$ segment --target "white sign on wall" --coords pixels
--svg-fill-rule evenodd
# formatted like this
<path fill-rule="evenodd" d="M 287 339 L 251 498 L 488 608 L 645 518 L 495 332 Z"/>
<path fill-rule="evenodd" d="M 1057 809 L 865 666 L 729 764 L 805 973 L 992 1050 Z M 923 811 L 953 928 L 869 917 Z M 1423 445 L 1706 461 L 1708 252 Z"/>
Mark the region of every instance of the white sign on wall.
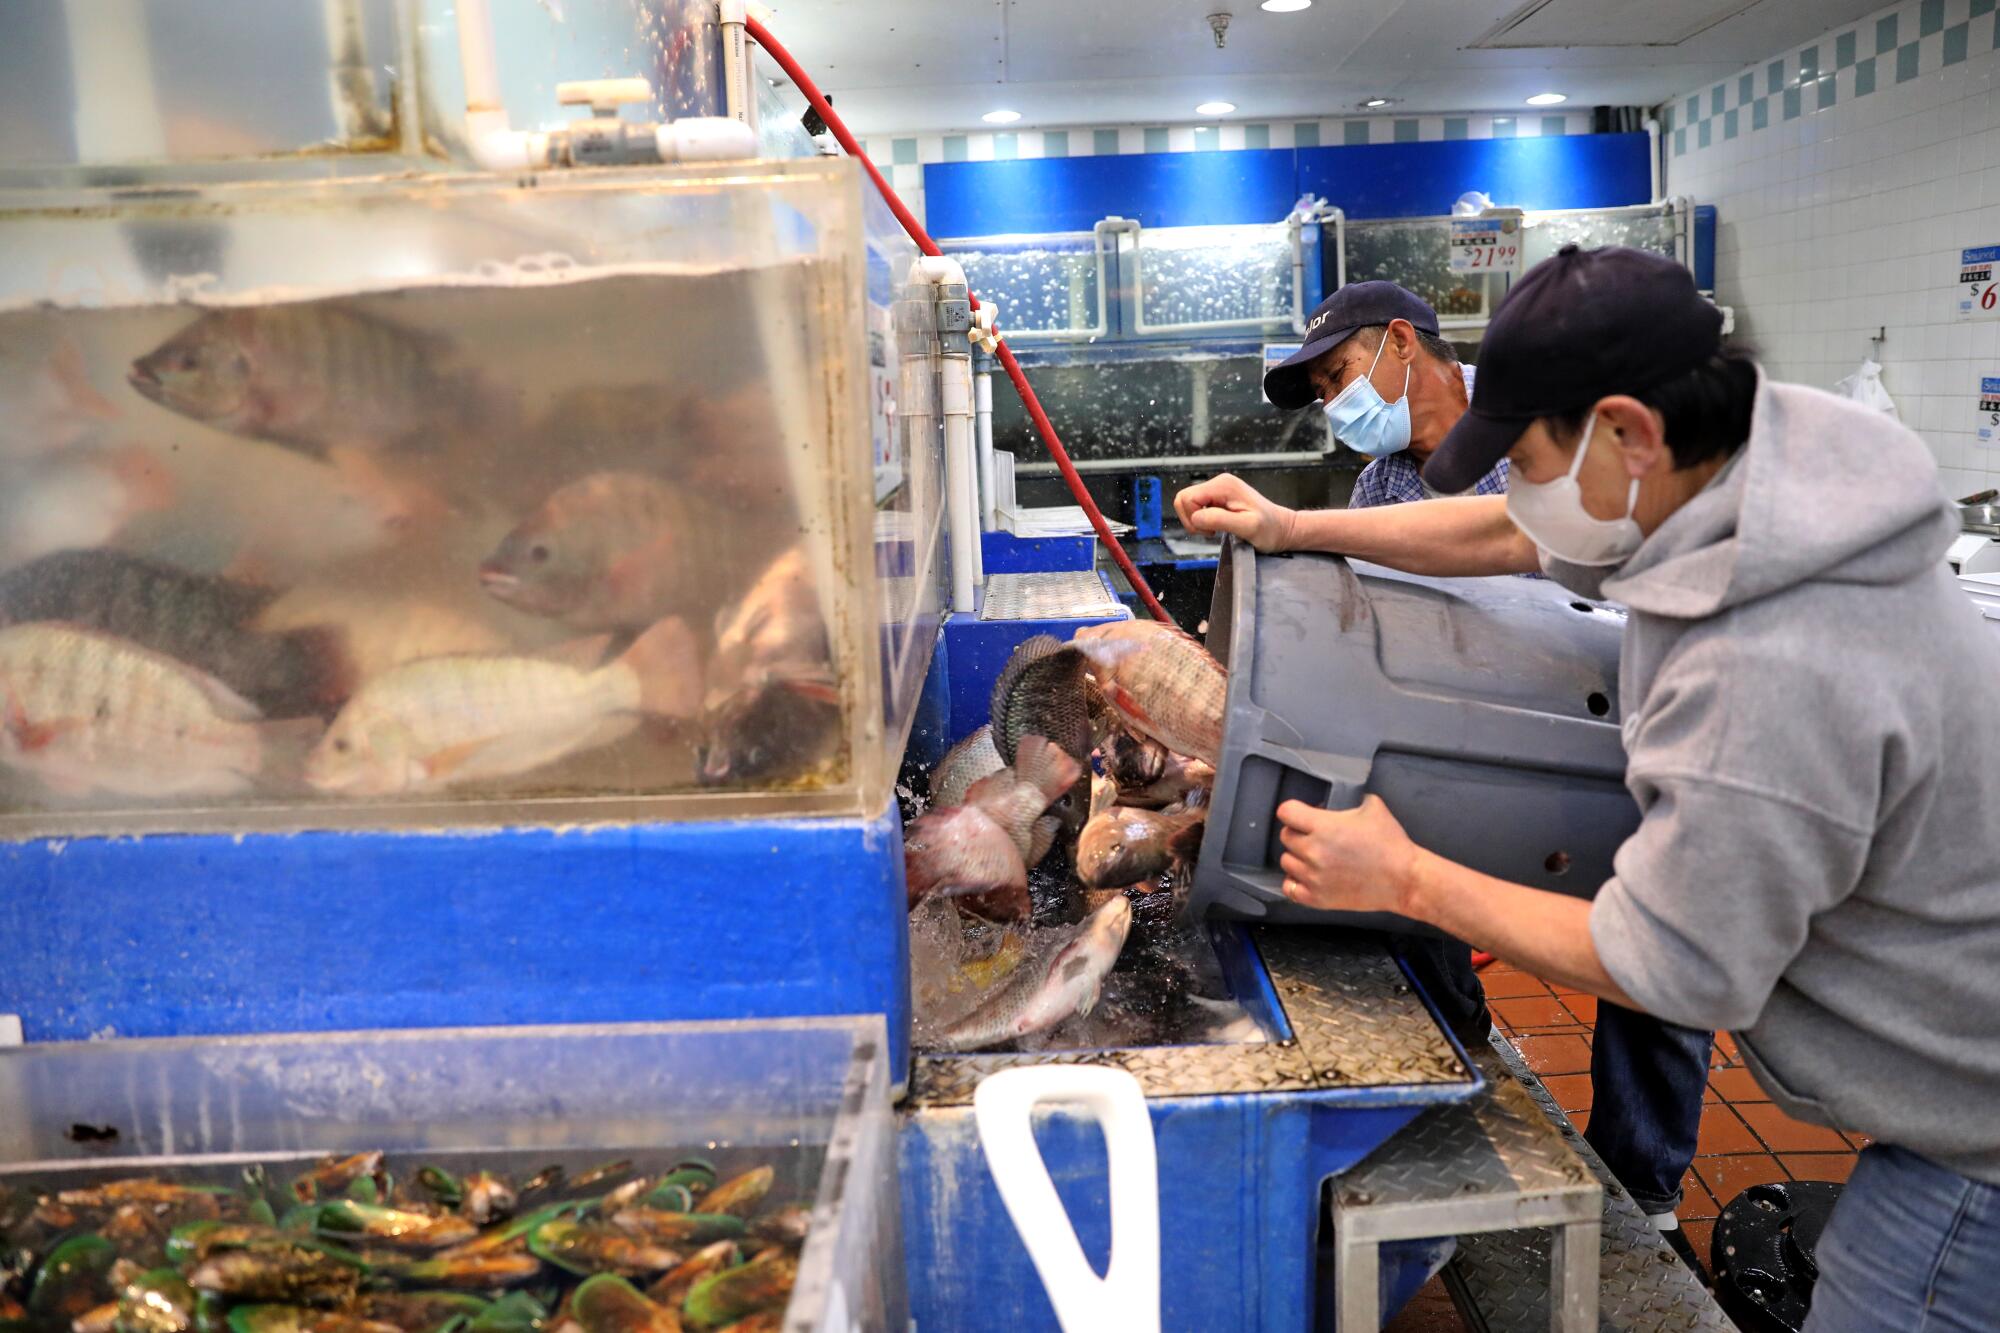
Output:
<path fill-rule="evenodd" d="M 1265 344 L 1263 350 L 1263 372 L 1267 374 L 1302 349 L 1303 343 L 1284 343 L 1282 344 Z M 1272 404 L 1267 395 L 1263 395 L 1260 387 L 1260 394 L 1267 405 Z"/>
<path fill-rule="evenodd" d="M 1991 446 L 2000 445 L 2000 376 L 1988 376 L 1981 379 L 1978 397 L 1978 408 L 1975 428 L 1977 437 L 1982 445 Z"/>
<path fill-rule="evenodd" d="M 1494 272 L 1518 274 L 1523 267 L 1522 216 L 1519 210 L 1494 211 L 1476 218 L 1454 218 L 1450 221 L 1449 266 L 1451 273 L 1481 273 Z"/>
<path fill-rule="evenodd" d="M 1996 271 L 2000 271 L 2000 245 L 1964 249 L 1961 254 L 1958 282 L 1958 314 L 1961 319 L 2000 318 L 2000 282 L 1996 282 Z"/>

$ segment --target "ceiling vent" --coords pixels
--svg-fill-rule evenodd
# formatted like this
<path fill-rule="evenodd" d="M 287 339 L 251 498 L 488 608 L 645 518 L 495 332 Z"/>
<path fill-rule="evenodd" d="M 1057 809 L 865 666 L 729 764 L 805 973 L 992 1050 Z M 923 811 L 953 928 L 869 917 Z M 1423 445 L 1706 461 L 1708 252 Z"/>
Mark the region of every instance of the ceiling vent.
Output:
<path fill-rule="evenodd" d="M 1531 0 L 1471 44 L 1474 49 L 1613 47 L 1674 47 L 1756 6 L 1762 0 L 1684 0 L 1666 5 L 1654 0 Z"/>

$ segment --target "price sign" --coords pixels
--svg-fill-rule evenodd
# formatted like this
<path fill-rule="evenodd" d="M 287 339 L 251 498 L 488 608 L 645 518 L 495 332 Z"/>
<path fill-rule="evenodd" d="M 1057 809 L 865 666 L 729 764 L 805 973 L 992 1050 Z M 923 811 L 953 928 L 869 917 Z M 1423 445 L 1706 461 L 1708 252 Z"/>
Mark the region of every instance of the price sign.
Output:
<path fill-rule="evenodd" d="M 1284 343 L 1282 344 L 1265 344 L 1263 348 L 1263 370 L 1266 374 L 1302 349 L 1303 343 Z M 1268 397 L 1262 394 L 1260 388 L 1260 396 L 1267 405 L 1272 405 Z"/>
<path fill-rule="evenodd" d="M 1981 378 L 1975 429 L 1977 438 L 1983 446 L 2000 446 L 2000 376 L 1990 376 Z"/>
<path fill-rule="evenodd" d="M 1996 270 L 2000 270 L 2000 245 L 1964 249 L 1961 254 L 1958 283 L 1958 315 L 1962 319 L 2000 318 L 2000 282 L 1996 282 Z"/>
<path fill-rule="evenodd" d="M 1505 212 L 1489 213 L 1476 218 L 1454 218 L 1450 220 L 1449 265 L 1451 273 L 1519 273 L 1523 267 L 1522 238 L 1522 220 L 1518 209 Z"/>

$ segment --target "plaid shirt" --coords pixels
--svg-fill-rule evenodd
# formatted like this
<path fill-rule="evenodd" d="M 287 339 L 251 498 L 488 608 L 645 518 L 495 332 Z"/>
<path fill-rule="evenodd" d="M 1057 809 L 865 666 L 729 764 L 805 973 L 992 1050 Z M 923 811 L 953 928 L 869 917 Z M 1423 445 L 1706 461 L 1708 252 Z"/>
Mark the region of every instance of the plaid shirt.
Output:
<path fill-rule="evenodd" d="M 1360 508 L 1423 500 L 1431 497 L 1420 481 L 1420 466 L 1405 450 L 1373 461 L 1362 471 L 1355 484 L 1347 507 Z M 1507 490 L 1508 463 L 1504 457 L 1472 488 L 1472 495 L 1503 495 Z M 1461 365 L 1469 398 L 1476 373 L 1471 365 Z"/>

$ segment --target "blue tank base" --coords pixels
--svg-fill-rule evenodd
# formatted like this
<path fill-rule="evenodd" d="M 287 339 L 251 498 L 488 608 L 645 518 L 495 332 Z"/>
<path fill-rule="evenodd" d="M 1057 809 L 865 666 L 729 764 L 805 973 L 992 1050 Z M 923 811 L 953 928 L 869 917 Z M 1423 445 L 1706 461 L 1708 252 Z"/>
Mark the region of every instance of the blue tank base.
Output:
<path fill-rule="evenodd" d="M 886 1014 L 895 1084 L 905 1084 L 909 1068 L 908 934 L 899 819 L 893 805 L 876 816 L 436 832 L 191 835 L 43 840 L 0 846 L 0 1013 L 19 1014 L 27 1040 L 496 1025 Z"/>

